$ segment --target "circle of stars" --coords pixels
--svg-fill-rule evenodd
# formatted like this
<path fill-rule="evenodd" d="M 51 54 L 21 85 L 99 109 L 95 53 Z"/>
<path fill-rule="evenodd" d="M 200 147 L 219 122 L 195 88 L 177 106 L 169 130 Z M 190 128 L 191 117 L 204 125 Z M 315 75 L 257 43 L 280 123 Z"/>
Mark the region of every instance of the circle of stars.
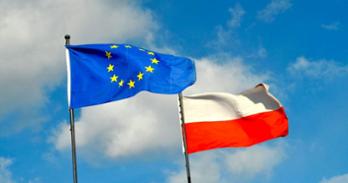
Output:
<path fill-rule="evenodd" d="M 132 89 L 136 87 L 136 82 L 141 82 L 139 81 L 143 80 L 145 74 L 151 74 L 155 72 L 155 70 L 154 66 L 158 64 L 160 61 L 156 58 L 155 57 L 155 53 L 151 51 L 148 51 L 142 48 L 138 48 L 138 50 L 147 54 L 151 56 L 149 65 L 145 66 L 143 71 L 139 71 L 137 75 L 136 74 L 136 79 L 132 79 L 126 80 L 122 79 L 117 75 L 111 73 L 116 69 L 114 65 L 110 63 L 106 68 L 107 72 L 112 74 L 110 77 L 110 82 L 113 83 L 117 83 L 118 87 L 122 88 L 120 87 L 128 86 L 128 89 Z M 105 51 L 105 55 L 108 60 L 112 59 L 112 55 L 111 51 Z M 109 46 L 112 49 L 116 49 L 123 45 L 118 45 L 114 44 Z M 128 49 L 132 49 L 137 48 L 130 45 L 124 45 L 124 48 Z"/>

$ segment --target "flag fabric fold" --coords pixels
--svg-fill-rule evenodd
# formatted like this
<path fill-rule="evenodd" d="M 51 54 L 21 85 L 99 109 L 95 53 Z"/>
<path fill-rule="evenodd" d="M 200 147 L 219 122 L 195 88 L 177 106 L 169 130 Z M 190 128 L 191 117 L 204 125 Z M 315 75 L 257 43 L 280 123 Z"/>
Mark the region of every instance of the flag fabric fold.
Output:
<path fill-rule="evenodd" d="M 188 96 L 183 96 L 183 101 L 185 120 L 185 128 L 187 148 L 187 152 L 191 153 L 218 148 L 233 147 L 247 147 L 261 142 L 279 137 L 287 136 L 288 132 L 288 120 L 283 107 L 279 101 L 268 92 L 268 86 L 264 84 L 260 84 L 253 88 L 237 95 L 226 93 L 205 93 Z"/>
<path fill-rule="evenodd" d="M 88 44 L 86 45 L 67 45 L 68 91 L 68 99 L 69 107 L 76 108 L 104 103 L 131 97 L 142 91 L 147 91 L 162 94 L 175 94 L 180 92 L 195 82 L 196 78 L 195 67 L 193 61 L 187 58 L 159 53 L 142 48 L 127 44 Z"/>

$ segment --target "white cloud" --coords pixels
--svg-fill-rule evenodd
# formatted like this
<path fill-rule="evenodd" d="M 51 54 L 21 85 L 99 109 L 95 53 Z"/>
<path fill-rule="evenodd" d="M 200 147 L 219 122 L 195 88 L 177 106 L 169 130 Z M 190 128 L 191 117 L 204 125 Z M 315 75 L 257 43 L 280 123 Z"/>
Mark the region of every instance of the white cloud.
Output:
<path fill-rule="evenodd" d="M 260 45 L 256 52 L 252 53 L 247 56 L 247 58 L 251 58 L 262 59 L 267 57 L 268 55 L 266 48 L 265 48 L 261 46 Z"/>
<path fill-rule="evenodd" d="M 108 158 L 120 158 L 126 156 L 133 156 L 150 151 L 159 151 L 170 148 L 180 140 L 179 136 L 180 132 L 178 128 L 179 126 L 175 96 L 169 96 L 155 95 L 146 93 L 142 93 L 137 96 L 129 99 L 102 105 L 82 109 L 81 114 L 81 118 L 76 122 L 77 144 L 81 153 L 87 153 L 104 156 Z M 57 149 L 64 150 L 70 146 L 70 138 L 68 125 L 63 124 L 58 130 L 55 142 Z"/>
<path fill-rule="evenodd" d="M 253 182 L 253 180 L 257 175 L 259 179 L 263 178 L 268 179 L 276 166 L 280 164 L 285 158 L 284 145 L 279 145 L 274 147 L 270 147 L 262 145 L 259 145 L 241 150 L 237 150 L 233 152 L 229 151 L 211 151 L 193 155 L 191 156 L 191 168 L 192 180 L 193 182 L 208 183 L 213 183 L 220 182 L 218 183 Z M 184 165 L 181 165 L 182 169 L 178 171 L 169 173 L 167 180 L 168 183 L 184 183 L 186 179 L 186 170 L 184 169 Z"/>
<path fill-rule="evenodd" d="M 260 46 L 256 48 L 252 48 L 251 50 L 246 50 L 242 42 L 239 38 L 238 28 L 240 28 L 242 23 L 243 17 L 245 16 L 246 12 L 240 3 L 236 3 L 233 7 L 229 8 L 230 16 L 228 20 L 224 24 L 216 26 L 215 38 L 208 42 L 207 46 L 219 54 L 229 54 L 242 56 L 246 58 L 258 59 L 262 59 L 267 57 L 267 51 L 265 47 Z"/>
<path fill-rule="evenodd" d="M 134 39 L 140 39 L 150 43 L 154 33 L 158 27 L 150 12 L 141 8 L 134 2 L 122 0 L 112 1 L 95 1 L 81 0 L 71 1 L 67 0 L 49 1 L 39 0 L 25 1 L 15 0 L 13 1 L 1 1 L 0 5 L 2 9 L 0 13 L 0 42 L 2 43 L 0 47 L 0 86 L 1 90 L 0 103 L 0 126 L 6 126 L 6 130 L 1 130 L 0 134 L 7 134 L 28 127 L 38 127 L 40 123 L 44 122 L 48 116 L 39 113 L 40 108 L 43 108 L 50 100 L 47 93 L 60 84 L 65 77 L 65 60 L 64 41 L 63 37 L 66 32 L 72 34 L 72 43 L 81 43 L 111 41 L 119 42 Z"/>
<path fill-rule="evenodd" d="M 227 24 L 228 26 L 232 28 L 237 27 L 239 27 L 240 26 L 242 17 L 245 15 L 245 11 L 241 5 L 237 3 L 234 7 L 229 9 L 229 11 L 231 15 L 231 17 Z"/>
<path fill-rule="evenodd" d="M 332 22 L 334 23 L 326 24 L 321 24 L 321 28 L 328 30 L 335 31 L 339 30 L 340 28 L 341 23 L 339 22 Z"/>
<path fill-rule="evenodd" d="M 267 57 L 268 54 L 266 49 L 263 47 L 261 47 L 257 50 L 256 57 L 260 58 L 264 58 Z"/>
<path fill-rule="evenodd" d="M 218 161 L 219 157 L 216 153 L 206 152 L 205 153 L 201 153 L 201 155 L 190 159 L 190 166 L 192 182 L 207 183 L 215 183 L 219 182 L 221 183 L 221 169 L 220 164 Z M 185 165 L 181 164 L 182 169 L 177 172 L 170 172 L 168 177 L 167 180 L 168 183 L 185 183 L 187 178 L 185 177 L 187 176 L 186 172 Z"/>
<path fill-rule="evenodd" d="M 196 62 L 197 72 L 197 82 L 184 93 L 210 92 L 215 91 L 229 92 L 236 93 L 251 87 L 260 82 L 269 79 L 269 76 L 266 74 L 259 74 L 250 67 L 244 64 L 243 58 L 238 57 L 234 58 L 222 57 L 213 57 L 209 58 L 204 58 Z"/>
<path fill-rule="evenodd" d="M 38 177 L 36 177 L 30 180 L 28 180 L 28 183 L 43 183 L 41 179 Z"/>
<path fill-rule="evenodd" d="M 77 143 L 79 148 L 79 152 L 85 154 L 85 157 L 94 156 L 115 159 L 123 157 L 132 156 L 148 152 L 168 152 L 174 148 L 179 148 L 181 143 L 176 96 L 171 96 L 151 94 L 144 92 L 129 99 L 102 105 L 82 109 L 80 119 L 76 122 Z M 216 64 L 217 60 L 210 58 L 197 61 L 197 83 L 186 91 L 185 94 L 207 91 L 221 91 L 238 92 L 242 90 L 253 86 L 259 82 L 266 80 L 268 76 L 263 74 L 256 74 L 252 73 L 251 69 L 244 65 L 241 58 L 230 59 L 225 64 Z M 67 122 L 63 122 L 52 137 L 52 141 L 58 150 L 65 150 L 69 148 L 70 142 L 69 128 Z"/>
<path fill-rule="evenodd" d="M 230 15 L 229 20 L 224 24 L 226 25 L 220 25 L 216 27 L 216 37 L 211 41 L 207 43 L 208 47 L 210 47 L 215 50 L 220 51 L 228 50 L 230 51 L 235 48 L 239 46 L 239 40 L 236 35 L 235 30 L 240 27 L 242 19 L 246 12 L 245 11 L 242 6 L 238 3 L 231 8 L 229 8 Z"/>
<path fill-rule="evenodd" d="M 216 34 L 214 39 L 207 43 L 207 46 L 214 50 L 214 51 L 223 52 L 229 52 L 234 51 L 238 48 L 240 47 L 241 43 L 234 29 L 228 28 L 223 27 L 225 26 L 217 26 L 216 29 Z"/>
<path fill-rule="evenodd" d="M 291 8 L 292 4 L 290 0 L 272 0 L 266 7 L 258 12 L 257 17 L 259 19 L 265 22 L 269 23 L 275 20 L 275 17 L 280 14 L 283 13 L 290 8 Z"/>
<path fill-rule="evenodd" d="M 10 159 L 5 158 L 1 157 L 0 158 L 0 182 L 3 183 L 14 183 L 14 180 L 12 178 L 12 174 L 8 169 L 8 167 L 12 164 L 12 160 Z"/>
<path fill-rule="evenodd" d="M 254 176 L 258 174 L 270 174 L 273 168 L 281 162 L 285 158 L 285 154 L 283 150 L 284 146 L 277 146 L 272 148 L 265 146 L 256 146 L 249 149 L 241 150 L 237 152 L 230 156 L 226 157 L 226 162 L 229 169 L 231 173 L 246 177 L 250 177 Z"/>
<path fill-rule="evenodd" d="M 327 60 L 323 59 L 319 60 L 310 60 L 304 57 L 298 57 L 295 62 L 288 67 L 288 71 L 295 76 L 306 77 L 312 78 L 315 79 L 331 79 L 335 77 L 348 74 L 348 65 L 341 65 L 338 63 L 332 60 Z"/>
<path fill-rule="evenodd" d="M 0 183 L 16 183 L 20 182 L 35 183 L 41 183 L 41 181 L 39 177 L 33 178 L 35 179 L 27 180 L 22 177 L 15 177 L 19 180 L 15 181 L 13 176 L 11 175 L 13 174 L 9 169 L 13 162 L 13 160 L 8 158 L 0 157 Z"/>
<path fill-rule="evenodd" d="M 342 174 L 344 175 L 340 175 L 332 177 L 328 179 L 325 178 L 320 181 L 320 183 L 347 183 L 348 181 L 348 174 Z"/>

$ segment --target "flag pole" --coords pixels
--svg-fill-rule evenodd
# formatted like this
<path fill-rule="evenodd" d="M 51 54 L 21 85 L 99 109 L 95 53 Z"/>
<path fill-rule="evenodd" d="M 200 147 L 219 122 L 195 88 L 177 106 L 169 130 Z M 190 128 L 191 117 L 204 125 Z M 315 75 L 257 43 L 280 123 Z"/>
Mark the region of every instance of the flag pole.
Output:
<path fill-rule="evenodd" d="M 75 127 L 74 122 L 75 124 L 74 113 L 74 109 L 69 106 L 70 125 L 71 138 L 72 154 L 73 174 L 73 183 L 78 183 L 77 170 L 76 150 L 75 132 Z M 64 38 L 65 38 L 65 45 L 69 45 L 70 43 L 70 35 L 66 34 Z"/>
<path fill-rule="evenodd" d="M 182 134 L 182 138 L 183 150 L 185 158 L 186 171 L 187 175 L 187 179 L 188 183 L 191 183 L 190 167 L 189 158 L 187 151 L 186 133 L 185 126 L 185 120 L 183 108 L 184 108 L 183 103 L 183 97 L 181 91 L 178 95 L 179 104 L 180 122 Z"/>

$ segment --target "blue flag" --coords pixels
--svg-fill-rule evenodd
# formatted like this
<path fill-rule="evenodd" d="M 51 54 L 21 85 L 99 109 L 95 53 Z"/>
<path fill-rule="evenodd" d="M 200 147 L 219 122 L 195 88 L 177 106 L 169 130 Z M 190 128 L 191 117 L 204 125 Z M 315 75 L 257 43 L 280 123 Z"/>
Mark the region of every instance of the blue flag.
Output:
<path fill-rule="evenodd" d="M 131 45 L 125 44 L 91 44 L 87 45 L 67 45 L 68 89 L 69 107 L 76 108 L 104 103 L 130 97 L 135 95 L 139 92 L 145 90 L 155 93 L 166 94 L 175 94 L 180 92 L 194 83 L 196 79 L 195 68 L 193 61 L 187 58 L 164 54 L 151 51 Z"/>

